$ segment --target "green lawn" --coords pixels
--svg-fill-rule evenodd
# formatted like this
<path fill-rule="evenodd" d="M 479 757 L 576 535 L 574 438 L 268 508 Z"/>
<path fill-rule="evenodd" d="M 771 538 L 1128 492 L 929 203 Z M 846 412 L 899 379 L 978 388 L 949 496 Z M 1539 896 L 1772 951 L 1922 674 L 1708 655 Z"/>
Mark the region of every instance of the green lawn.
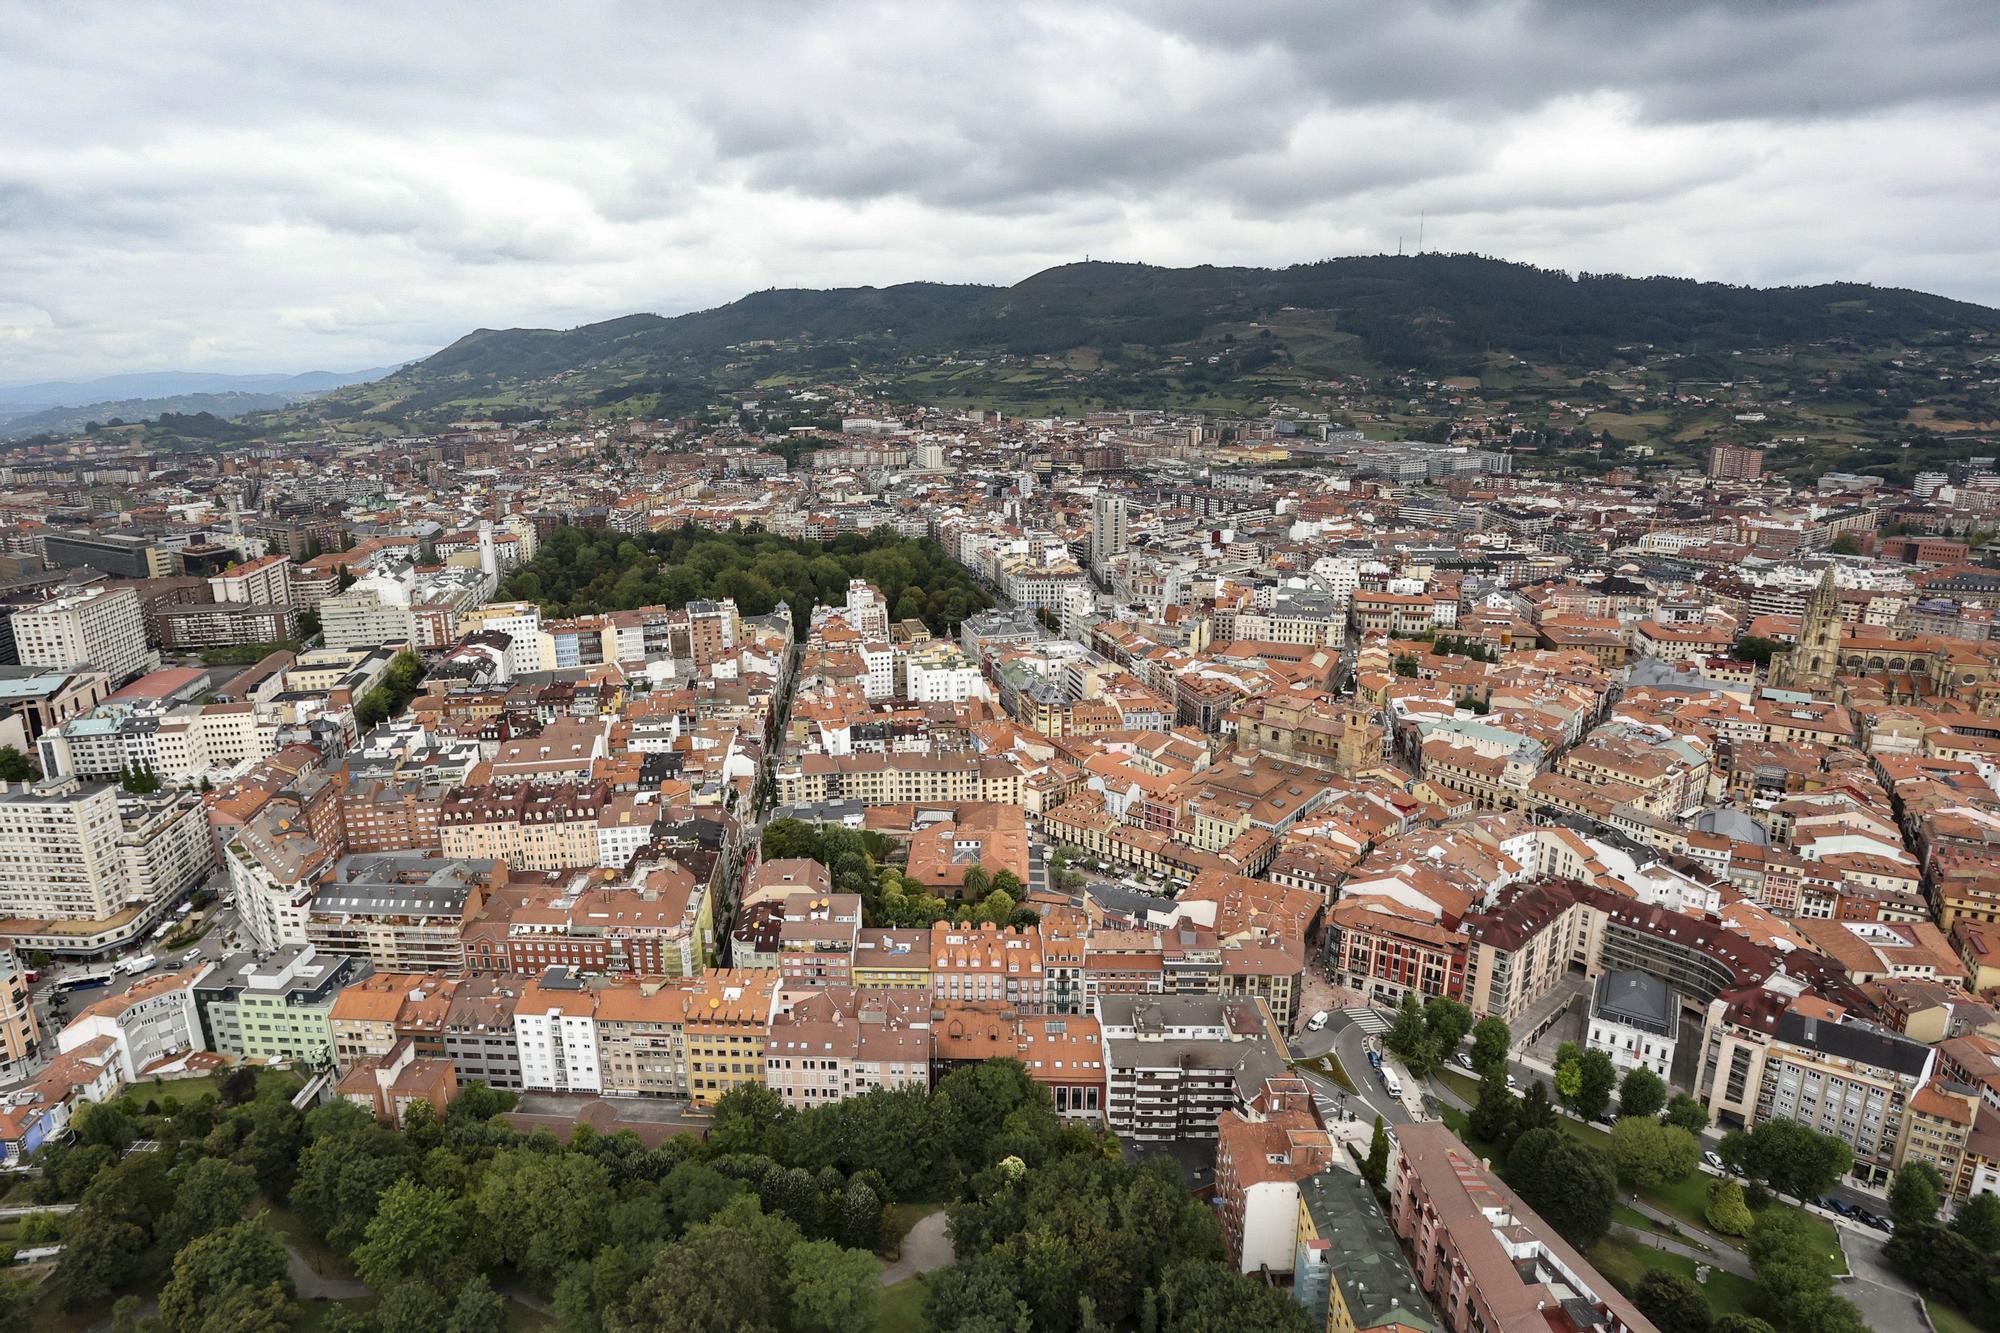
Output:
<path fill-rule="evenodd" d="M 1592 1247 L 1588 1255 L 1593 1265 L 1629 1297 L 1646 1273 L 1653 1270 L 1669 1271 L 1693 1280 L 1697 1264 L 1693 1259 L 1656 1250 L 1630 1237 L 1613 1234 Z M 1756 1283 L 1715 1267 L 1703 1289 L 1713 1313 L 1755 1313 Z"/>
<path fill-rule="evenodd" d="M 871 1326 L 875 1333 L 912 1333 L 923 1328 L 922 1308 L 926 1291 L 921 1279 L 914 1277 L 881 1289 Z"/>
<path fill-rule="evenodd" d="M 1956 1307 L 1935 1299 L 1926 1299 L 1925 1309 L 1937 1333 L 1979 1333 L 1979 1326 L 1958 1311 Z"/>
<path fill-rule="evenodd" d="M 1699 1171 L 1684 1180 L 1639 1192 L 1646 1202 L 1678 1218 L 1698 1234 L 1711 1240 L 1719 1239 L 1741 1249 L 1741 1238 L 1716 1237 L 1705 1220 L 1706 1192 L 1708 1185 L 1715 1177 Z M 1837 1272 L 1844 1274 L 1848 1271 L 1837 1230 L 1832 1222 L 1783 1202 L 1773 1200 L 1769 1208 L 1799 1212 L 1829 1253 L 1842 1255 Z"/>
<path fill-rule="evenodd" d="M 1479 1081 L 1472 1076 L 1456 1069 L 1442 1068 L 1437 1072 L 1437 1078 L 1456 1095 L 1469 1105 L 1476 1104 L 1479 1096 Z"/>
<path fill-rule="evenodd" d="M 198 1100 L 203 1093 L 214 1093 L 220 1099 L 220 1083 L 225 1075 L 206 1075 L 184 1078 L 148 1080 L 131 1085 L 120 1097 L 132 1100 L 141 1107 L 149 1100 L 157 1101 L 171 1095 L 184 1105 Z M 300 1077 L 289 1070 L 275 1069 L 259 1072 L 259 1090 L 269 1081 L 281 1080 L 288 1093 L 296 1092 L 302 1084 Z"/>
<path fill-rule="evenodd" d="M 1293 1062 L 1293 1067 L 1309 1069 L 1326 1077 L 1351 1093 L 1356 1090 L 1356 1085 L 1335 1054 L 1329 1053 L 1327 1055 Z"/>
<path fill-rule="evenodd" d="M 1707 1185 L 1714 1177 L 1698 1171 L 1686 1179 L 1659 1187 L 1637 1191 L 1643 1201 L 1678 1219 L 1690 1231 L 1697 1242 L 1709 1245 L 1720 1243 L 1741 1249 L 1742 1238 L 1719 1237 L 1709 1229 L 1705 1217 Z M 1827 1248 L 1828 1253 L 1839 1256 L 1835 1273 L 1843 1276 L 1849 1271 L 1835 1225 L 1825 1219 L 1775 1200 L 1768 1207 L 1800 1212 L 1807 1224 Z M 1441 1118 L 1475 1155 L 1495 1161 L 1496 1169 L 1502 1159 L 1489 1145 L 1473 1139 L 1467 1131 L 1467 1115 L 1450 1108 L 1441 1108 Z M 1559 1122 L 1564 1131 L 1585 1144 L 1603 1150 L 1608 1148 L 1609 1135 L 1602 1129 L 1565 1116 Z M 1638 1227 L 1644 1215 L 1628 1209 L 1632 1216 L 1620 1218 Z"/>

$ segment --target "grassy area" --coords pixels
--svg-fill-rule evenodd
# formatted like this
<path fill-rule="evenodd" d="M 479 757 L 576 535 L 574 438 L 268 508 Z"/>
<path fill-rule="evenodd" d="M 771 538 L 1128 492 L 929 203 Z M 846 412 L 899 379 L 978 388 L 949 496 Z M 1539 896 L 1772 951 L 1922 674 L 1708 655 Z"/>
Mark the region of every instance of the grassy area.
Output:
<path fill-rule="evenodd" d="M 1329 1079 L 1351 1093 L 1356 1091 L 1355 1083 L 1336 1056 L 1329 1052 L 1327 1055 L 1292 1062 L 1294 1068 L 1304 1068 L 1320 1074 Z"/>
<path fill-rule="evenodd" d="M 1742 1238 L 1719 1237 L 1709 1229 L 1705 1216 L 1707 1186 L 1715 1177 L 1699 1171 L 1685 1179 L 1662 1186 L 1637 1191 L 1640 1199 L 1679 1220 L 1690 1231 L 1694 1243 L 1712 1246 L 1718 1243 L 1741 1249 Z M 1768 1207 L 1800 1212 L 1808 1226 L 1830 1253 L 1840 1256 L 1836 1273 L 1843 1276 L 1849 1271 L 1834 1223 L 1775 1199 Z M 1475 1155 L 1494 1161 L 1496 1168 L 1505 1159 L 1490 1146 L 1469 1136 L 1466 1113 L 1441 1107 L 1441 1118 Z M 1599 1150 L 1607 1150 L 1609 1137 L 1604 1129 L 1564 1116 L 1558 1121 L 1563 1130 L 1579 1141 Z M 1619 1203 L 1620 1219 L 1647 1230 L 1654 1229 L 1644 1215 Z"/>
<path fill-rule="evenodd" d="M 149 1100 L 157 1101 L 171 1095 L 184 1105 L 198 1100 L 203 1093 L 213 1093 L 220 1099 L 220 1085 L 225 1075 L 207 1075 L 185 1078 L 149 1080 L 132 1085 L 120 1096 L 131 1099 L 141 1107 Z M 275 1069 L 259 1072 L 260 1092 L 268 1081 L 281 1080 L 288 1096 L 302 1086 L 302 1080 L 292 1071 Z"/>
<path fill-rule="evenodd" d="M 1934 1299 L 1926 1299 L 1925 1304 L 1926 1313 L 1937 1333 L 1979 1333 L 1979 1326 L 1950 1304 Z"/>
<path fill-rule="evenodd" d="M 1693 1280 L 1697 1264 L 1694 1259 L 1653 1249 L 1632 1237 L 1613 1234 L 1591 1248 L 1588 1255 L 1593 1265 L 1629 1297 L 1647 1271 L 1660 1270 L 1672 1272 Z M 1712 1270 L 1704 1290 L 1713 1313 L 1758 1313 L 1755 1304 L 1756 1283 L 1717 1268 Z"/>
<path fill-rule="evenodd" d="M 1717 1239 L 1709 1229 L 1705 1217 L 1707 1186 L 1715 1177 L 1699 1171 L 1686 1179 L 1639 1192 L 1645 1201 L 1679 1219 L 1700 1235 L 1710 1239 Z M 1832 1222 L 1783 1202 L 1773 1201 L 1769 1208 L 1799 1212 L 1813 1233 L 1830 1253 L 1842 1255 L 1838 1273 L 1848 1272 L 1836 1227 Z M 1740 1248 L 1742 1240 L 1733 1238 L 1718 1238 Z"/>
<path fill-rule="evenodd" d="M 881 1289 L 870 1327 L 877 1333 L 911 1333 L 924 1327 L 922 1309 L 926 1291 L 921 1279 L 914 1277 Z"/>
<path fill-rule="evenodd" d="M 1479 1081 L 1470 1075 L 1456 1069 L 1444 1068 L 1438 1071 L 1436 1077 L 1449 1089 L 1469 1105 L 1476 1104 L 1479 1093 Z"/>

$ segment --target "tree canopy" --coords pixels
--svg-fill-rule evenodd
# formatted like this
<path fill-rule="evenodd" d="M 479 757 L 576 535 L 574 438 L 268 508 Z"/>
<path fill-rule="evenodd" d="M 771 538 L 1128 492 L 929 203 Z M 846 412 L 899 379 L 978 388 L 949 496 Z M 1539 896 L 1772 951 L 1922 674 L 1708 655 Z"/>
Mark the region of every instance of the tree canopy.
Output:
<path fill-rule="evenodd" d="M 510 572 L 500 585 L 500 599 L 534 601 L 549 615 L 568 616 L 659 605 L 679 608 L 694 600 L 733 598 L 741 615 L 767 615 L 784 601 L 801 634 L 815 605 L 843 603 L 850 579 L 860 578 L 877 585 L 896 618 L 918 618 L 939 634 L 993 603 L 964 567 L 928 538 L 909 538 L 882 527 L 865 534 L 844 533 L 828 543 L 792 539 L 757 530 L 712 531 L 688 525 L 670 533 L 628 534 L 606 529 L 559 528 L 541 543 L 535 558 Z"/>

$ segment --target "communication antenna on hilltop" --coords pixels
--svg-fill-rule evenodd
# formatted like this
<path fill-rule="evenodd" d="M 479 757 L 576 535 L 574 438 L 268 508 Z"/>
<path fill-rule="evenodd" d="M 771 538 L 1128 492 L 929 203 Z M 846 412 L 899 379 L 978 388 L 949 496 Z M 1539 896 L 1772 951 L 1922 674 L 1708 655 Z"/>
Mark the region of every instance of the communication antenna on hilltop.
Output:
<path fill-rule="evenodd" d="M 1423 239 L 1425 220 L 1425 212 L 1420 209 L 1420 230 L 1418 248 L 1417 253 L 1422 254 L 1424 247 Z"/>

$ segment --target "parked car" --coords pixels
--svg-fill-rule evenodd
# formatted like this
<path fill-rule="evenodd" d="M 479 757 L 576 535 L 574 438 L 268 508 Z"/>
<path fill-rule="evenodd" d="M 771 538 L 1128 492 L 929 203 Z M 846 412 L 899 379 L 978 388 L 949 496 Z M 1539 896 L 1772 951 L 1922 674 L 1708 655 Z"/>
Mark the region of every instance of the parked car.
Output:
<path fill-rule="evenodd" d="M 1837 1213 L 1845 1217 L 1855 1217 L 1858 1211 L 1854 1206 L 1841 1199 L 1834 1198 L 1829 1201 L 1829 1206 Z"/>
<path fill-rule="evenodd" d="M 1518 1087 L 1518 1081 L 1516 1077 L 1513 1073 L 1509 1072 L 1506 1076 L 1506 1086 L 1511 1090 Z"/>
<path fill-rule="evenodd" d="M 1380 1053 L 1371 1049 L 1367 1054 L 1370 1067 L 1379 1070 L 1381 1066 L 1382 1061 Z"/>
<path fill-rule="evenodd" d="M 1457 1064 L 1467 1071 L 1473 1071 L 1475 1067 L 1469 1054 L 1463 1053 L 1459 1053 L 1454 1057 Z"/>
<path fill-rule="evenodd" d="M 1724 1162 L 1715 1151 L 1705 1151 L 1702 1156 L 1703 1162 L 1715 1171 L 1720 1172 L 1724 1170 Z"/>

